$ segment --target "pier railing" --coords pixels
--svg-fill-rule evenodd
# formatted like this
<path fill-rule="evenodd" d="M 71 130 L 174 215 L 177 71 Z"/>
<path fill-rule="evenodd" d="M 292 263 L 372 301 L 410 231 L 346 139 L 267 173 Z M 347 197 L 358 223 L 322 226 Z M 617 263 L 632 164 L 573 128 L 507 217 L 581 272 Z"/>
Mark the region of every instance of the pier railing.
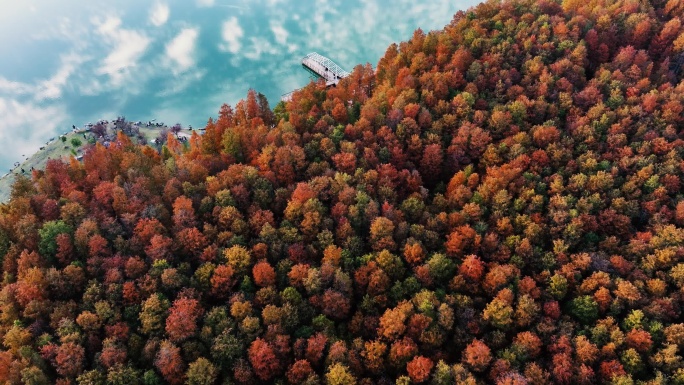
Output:
<path fill-rule="evenodd" d="M 349 76 L 350 74 L 328 58 L 317 53 L 313 52 L 305 56 L 302 60 L 302 65 L 317 76 L 326 80 L 326 87 L 335 86 L 342 79 Z M 291 100 L 293 93 L 300 89 L 297 89 L 282 95 L 280 100 L 286 102 Z"/>

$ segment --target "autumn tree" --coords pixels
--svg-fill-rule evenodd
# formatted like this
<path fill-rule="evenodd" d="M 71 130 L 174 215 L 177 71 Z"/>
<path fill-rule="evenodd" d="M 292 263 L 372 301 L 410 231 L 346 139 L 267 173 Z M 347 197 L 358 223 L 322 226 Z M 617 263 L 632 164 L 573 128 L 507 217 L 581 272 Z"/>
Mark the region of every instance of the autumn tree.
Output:
<path fill-rule="evenodd" d="M 434 364 L 430 359 L 422 356 L 416 357 L 407 364 L 407 371 L 412 381 L 416 383 L 421 383 L 426 381 L 429 377 Z"/>
<path fill-rule="evenodd" d="M 254 279 L 255 284 L 261 287 L 271 286 L 275 284 L 276 274 L 274 269 L 269 263 L 265 261 L 261 261 L 252 267 L 252 272 Z"/>
<path fill-rule="evenodd" d="M 185 365 L 181 356 L 181 350 L 169 341 L 165 340 L 161 342 L 161 344 L 154 360 L 155 366 L 169 384 L 182 384 L 185 379 Z"/>
<path fill-rule="evenodd" d="M 189 365 L 186 374 L 187 381 L 185 382 L 189 385 L 210 385 L 215 383 L 218 375 L 218 371 L 210 361 L 205 358 L 201 357 Z"/>
<path fill-rule="evenodd" d="M 331 366 L 330 366 L 325 376 L 328 384 L 333 385 L 356 385 L 357 381 L 355 377 L 351 374 L 348 368 L 344 365 L 340 363 L 337 363 Z"/>
<path fill-rule="evenodd" d="M 289 383 L 294 385 L 295 384 L 301 384 L 314 373 L 311 366 L 307 360 L 296 360 L 291 366 L 288 370 L 286 374 Z"/>
<path fill-rule="evenodd" d="M 181 229 L 195 226 L 195 214 L 192 202 L 190 199 L 184 196 L 180 196 L 174 201 L 173 208 L 173 218 L 174 224 L 177 229 Z"/>
<path fill-rule="evenodd" d="M 396 246 L 393 237 L 395 226 L 392 221 L 384 217 L 377 217 L 372 223 L 370 229 L 370 241 L 374 250 L 380 250 L 384 249 L 393 250 Z"/>
<path fill-rule="evenodd" d="M 256 376 L 263 381 L 267 381 L 277 375 L 280 370 L 280 363 L 272 346 L 267 342 L 259 338 L 257 338 L 250 346 L 248 350 L 248 356 L 251 364 L 255 371 Z"/>
<path fill-rule="evenodd" d="M 492 358 L 490 348 L 480 340 L 474 339 L 466 348 L 463 354 L 463 362 L 467 364 L 472 370 L 480 372 L 485 370 L 489 364 Z"/>
<path fill-rule="evenodd" d="M 74 378 L 80 374 L 83 370 L 85 357 L 85 349 L 79 345 L 73 342 L 68 342 L 63 344 L 57 349 L 57 353 L 55 357 L 56 369 L 59 375 L 69 378 Z"/>
<path fill-rule="evenodd" d="M 182 341 L 194 335 L 197 330 L 197 321 L 202 315 L 203 309 L 200 304 L 196 299 L 188 298 L 180 298 L 173 302 L 173 306 L 169 310 L 169 314 L 166 320 L 166 333 L 172 342 L 177 343 Z"/>
<path fill-rule="evenodd" d="M 159 294 L 152 294 L 143 304 L 139 317 L 141 325 L 141 331 L 146 334 L 151 335 L 157 334 L 163 330 L 167 314 L 170 304 L 168 300 Z"/>

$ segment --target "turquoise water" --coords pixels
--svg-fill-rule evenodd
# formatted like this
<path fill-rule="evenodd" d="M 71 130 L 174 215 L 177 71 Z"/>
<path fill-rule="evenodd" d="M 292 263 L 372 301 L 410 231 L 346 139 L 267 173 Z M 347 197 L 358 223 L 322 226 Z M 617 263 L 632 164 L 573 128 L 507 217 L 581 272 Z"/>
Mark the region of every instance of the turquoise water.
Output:
<path fill-rule="evenodd" d="M 349 72 L 357 64 L 376 64 L 390 43 L 409 39 L 416 27 L 425 31 L 440 29 L 451 21 L 454 13 L 478 3 L 473 0 L 452 1 L 378 0 L 326 0 L 308 1 L 286 0 L 235 1 L 229 0 L 141 1 L 22 0 L 0 4 L 0 171 L 34 152 L 51 137 L 88 122 L 124 115 L 131 120 L 156 120 L 171 124 L 203 126 L 209 117 L 216 116 L 221 103 L 236 104 L 252 87 L 267 96 L 272 107 L 278 102 L 280 95 L 307 84 L 311 79 L 300 63 L 302 56 L 314 51 L 327 56 Z"/>

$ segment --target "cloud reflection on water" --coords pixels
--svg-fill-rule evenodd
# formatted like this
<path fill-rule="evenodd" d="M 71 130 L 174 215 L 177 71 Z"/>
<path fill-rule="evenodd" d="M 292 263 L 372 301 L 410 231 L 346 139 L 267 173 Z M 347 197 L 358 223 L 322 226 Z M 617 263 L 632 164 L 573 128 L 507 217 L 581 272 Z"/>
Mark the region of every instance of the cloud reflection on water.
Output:
<path fill-rule="evenodd" d="M 276 104 L 281 94 L 308 83 L 308 74 L 301 69 L 300 58 L 313 50 L 326 55 L 349 71 L 357 64 L 369 62 L 375 65 L 390 43 L 408 39 L 417 26 L 427 30 L 442 28 L 457 10 L 475 5 L 475 0 L 436 0 L 416 3 L 412 0 L 259 0 L 255 1 L 237 0 L 156 1 L 150 5 L 131 0 L 122 0 L 115 6 L 104 0 L 96 0 L 86 3 L 75 0 L 65 0 L 60 8 L 47 0 L 29 0 L 26 4 L 5 11 L 28 23 L 34 23 L 30 29 L 16 23 L 0 24 L 0 37 L 11 31 L 22 36 L 21 43 L 1 39 L 0 54 L 9 59 L 0 65 L 0 166 L 6 169 L 23 154 L 34 152 L 50 137 L 70 127 L 101 118 L 110 119 L 122 114 L 134 120 L 158 119 L 170 123 L 179 122 L 199 127 L 211 116 L 215 116 L 222 102 L 235 103 L 252 87 L 268 96 L 271 106 Z M 24 63 L 30 57 L 44 58 Z"/>

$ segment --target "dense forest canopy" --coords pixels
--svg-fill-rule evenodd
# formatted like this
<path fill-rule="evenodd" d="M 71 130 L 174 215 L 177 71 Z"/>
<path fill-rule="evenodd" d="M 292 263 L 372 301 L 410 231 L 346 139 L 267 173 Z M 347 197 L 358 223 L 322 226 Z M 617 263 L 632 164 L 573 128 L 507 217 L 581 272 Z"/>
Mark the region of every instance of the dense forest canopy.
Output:
<path fill-rule="evenodd" d="M 138 145 L 122 133 L 107 147 L 96 143 L 81 161 L 51 161 L 44 170 L 16 181 L 10 203 L 0 206 L 0 253 L 3 273 L 0 295 L 0 384 L 125 384 L 477 384 L 684 383 L 684 197 L 682 193 L 684 106 L 684 0 L 512 0 L 490 1 L 458 15 L 441 32 L 416 31 L 409 41 L 391 45 L 376 67 L 359 66 L 334 89 L 313 83 L 271 110 L 265 98 L 252 91 L 233 108 L 225 104 L 205 131 L 183 144 L 170 133 L 162 148 Z"/>

